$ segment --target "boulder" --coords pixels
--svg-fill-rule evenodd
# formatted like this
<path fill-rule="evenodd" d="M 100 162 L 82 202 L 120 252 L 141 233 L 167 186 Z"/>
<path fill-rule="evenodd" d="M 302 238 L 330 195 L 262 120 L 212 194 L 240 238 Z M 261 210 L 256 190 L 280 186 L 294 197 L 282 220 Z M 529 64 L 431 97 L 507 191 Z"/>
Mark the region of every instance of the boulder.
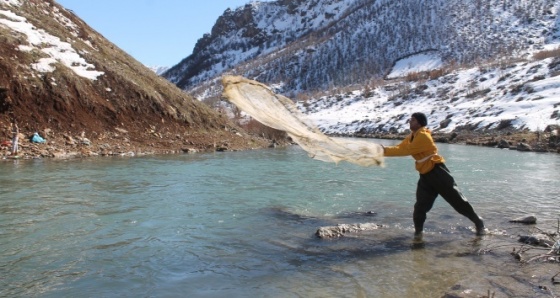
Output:
<path fill-rule="evenodd" d="M 525 143 L 521 142 L 519 144 L 518 142 L 516 149 L 519 151 L 532 151 L 532 147 L 529 145 Z"/>
<path fill-rule="evenodd" d="M 452 121 L 453 120 L 449 118 L 447 119 L 446 119 L 440 122 L 439 125 L 441 129 L 447 128 Z"/>
<path fill-rule="evenodd" d="M 183 148 L 181 149 L 183 153 L 196 153 L 200 151 L 194 148 Z"/>
<path fill-rule="evenodd" d="M 509 142 L 503 139 L 501 139 L 498 143 L 497 148 L 502 148 L 500 149 L 506 148 L 510 148 L 510 146 Z"/>

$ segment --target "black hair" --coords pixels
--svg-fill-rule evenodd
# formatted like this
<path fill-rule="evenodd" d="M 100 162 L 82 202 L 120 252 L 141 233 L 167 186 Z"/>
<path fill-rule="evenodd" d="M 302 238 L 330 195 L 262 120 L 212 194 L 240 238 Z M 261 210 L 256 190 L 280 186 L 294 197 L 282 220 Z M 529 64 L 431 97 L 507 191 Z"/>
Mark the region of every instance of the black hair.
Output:
<path fill-rule="evenodd" d="M 426 115 L 424 113 L 416 112 L 417 113 L 413 113 L 411 116 L 415 118 L 421 126 L 427 126 L 427 122 L 428 123 Z"/>

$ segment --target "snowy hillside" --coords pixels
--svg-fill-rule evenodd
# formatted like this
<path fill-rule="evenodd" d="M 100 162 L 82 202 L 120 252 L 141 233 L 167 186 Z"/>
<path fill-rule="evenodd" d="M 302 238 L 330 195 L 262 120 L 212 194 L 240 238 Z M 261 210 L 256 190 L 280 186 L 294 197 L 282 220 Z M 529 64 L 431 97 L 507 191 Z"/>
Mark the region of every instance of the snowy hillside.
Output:
<path fill-rule="evenodd" d="M 526 61 L 505 65 L 485 65 L 469 69 L 460 69 L 433 79 L 413 81 L 402 80 L 367 91 L 361 90 L 299 102 L 299 107 L 316 124 L 327 133 L 349 135 L 388 132 L 403 132 L 409 127 L 407 122 L 412 112 L 420 111 L 429 115 L 429 127 L 436 131 L 447 132 L 465 130 L 479 130 L 528 129 L 532 131 L 543 131 L 550 125 L 560 125 L 560 57 L 534 61 Z M 396 64 L 389 77 L 403 76 L 420 70 L 427 71 L 428 65 L 440 65 L 439 57 L 433 56 L 430 61 L 425 54 L 410 57 Z"/>
<path fill-rule="evenodd" d="M 311 1 L 285 0 L 268 2 L 255 1 L 235 10 L 228 10 L 217 20 L 211 32 L 199 40 L 192 54 L 166 72 L 164 76 L 181 88 L 201 99 L 221 94 L 219 78 L 223 73 L 237 74 L 269 84 L 280 84 L 287 95 L 347 86 L 385 77 L 396 61 L 417 53 L 429 51 L 438 55 L 443 64 L 472 64 L 504 57 L 527 57 L 527 52 L 539 50 L 558 39 L 558 28 L 557 17 L 560 0 L 505 1 L 501 0 L 476 1 L 454 0 L 395 1 L 385 0 L 315 0 Z"/>

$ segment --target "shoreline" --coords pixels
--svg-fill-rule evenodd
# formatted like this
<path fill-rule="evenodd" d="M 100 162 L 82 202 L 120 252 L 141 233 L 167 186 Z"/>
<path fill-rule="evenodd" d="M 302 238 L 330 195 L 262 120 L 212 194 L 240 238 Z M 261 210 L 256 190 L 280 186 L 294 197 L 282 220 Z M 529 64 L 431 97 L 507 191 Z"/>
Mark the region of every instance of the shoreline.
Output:
<path fill-rule="evenodd" d="M 498 132 L 500 131 L 478 132 L 468 131 L 444 133 L 438 132 L 431 132 L 435 143 L 441 143 L 465 145 L 514 150 L 525 152 L 560 153 L 560 135 L 559 137 L 554 130 L 548 132 L 514 131 Z M 336 135 L 343 137 L 370 138 L 394 140 L 402 140 L 410 133 L 406 133 L 384 134 L 365 134 L 343 135 Z"/>
<path fill-rule="evenodd" d="M 87 138 L 82 135 L 74 136 L 67 134 L 45 137 L 45 143 L 33 143 L 25 134 L 20 134 L 18 147 L 18 156 L 11 156 L 11 144 L 8 145 L 5 137 L 0 148 L 0 160 L 58 159 L 67 159 L 97 157 L 128 157 L 207 152 L 221 152 L 260 149 L 270 146 L 270 141 L 260 137 L 244 135 L 240 133 L 235 133 L 224 131 L 219 133 L 193 132 L 184 135 L 174 134 L 162 134 L 144 135 L 140 137 L 134 138 L 127 134 L 108 133 L 96 138 Z"/>
<path fill-rule="evenodd" d="M 287 139 L 280 142 L 259 137 L 236 134 L 233 139 L 231 134 L 215 135 L 210 135 L 202 133 L 194 133 L 184 137 L 180 136 L 166 137 L 158 136 L 151 138 L 132 140 L 128 137 L 116 135 L 92 140 L 82 136 L 74 137 L 66 135 L 50 138 L 48 136 L 45 143 L 32 143 L 29 138 L 21 133 L 20 138 L 18 156 L 10 156 L 11 145 L 4 140 L 0 149 L 0 160 L 52 158 L 57 159 L 65 159 L 114 156 L 129 157 L 153 155 L 239 151 L 261 149 L 279 146 L 286 146 L 294 144 Z M 509 132 L 497 132 L 479 133 L 475 132 L 447 133 L 440 133 L 436 132 L 432 134 L 435 142 L 473 146 L 479 146 L 528 152 L 534 152 L 560 154 L 560 143 L 553 142 L 559 137 L 552 133 L 521 131 L 511 131 Z M 376 139 L 403 140 L 409 133 L 396 133 L 394 134 L 372 134 L 330 135 L 336 137 L 372 138 Z"/>

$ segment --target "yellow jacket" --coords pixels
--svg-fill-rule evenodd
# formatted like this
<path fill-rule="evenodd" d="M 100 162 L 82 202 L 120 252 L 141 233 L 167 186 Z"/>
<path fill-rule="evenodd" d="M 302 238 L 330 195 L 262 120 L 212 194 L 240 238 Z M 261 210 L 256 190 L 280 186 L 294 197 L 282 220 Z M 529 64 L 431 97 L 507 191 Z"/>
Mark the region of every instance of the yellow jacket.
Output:
<path fill-rule="evenodd" d="M 411 155 L 416 161 L 415 166 L 417 171 L 421 174 L 425 174 L 432 170 L 435 164 L 445 162 L 444 158 L 437 154 L 437 148 L 432 138 L 430 130 L 425 127 L 423 127 L 406 137 L 401 143 L 396 146 L 389 146 L 385 147 L 384 154 L 386 156 L 406 156 Z"/>

